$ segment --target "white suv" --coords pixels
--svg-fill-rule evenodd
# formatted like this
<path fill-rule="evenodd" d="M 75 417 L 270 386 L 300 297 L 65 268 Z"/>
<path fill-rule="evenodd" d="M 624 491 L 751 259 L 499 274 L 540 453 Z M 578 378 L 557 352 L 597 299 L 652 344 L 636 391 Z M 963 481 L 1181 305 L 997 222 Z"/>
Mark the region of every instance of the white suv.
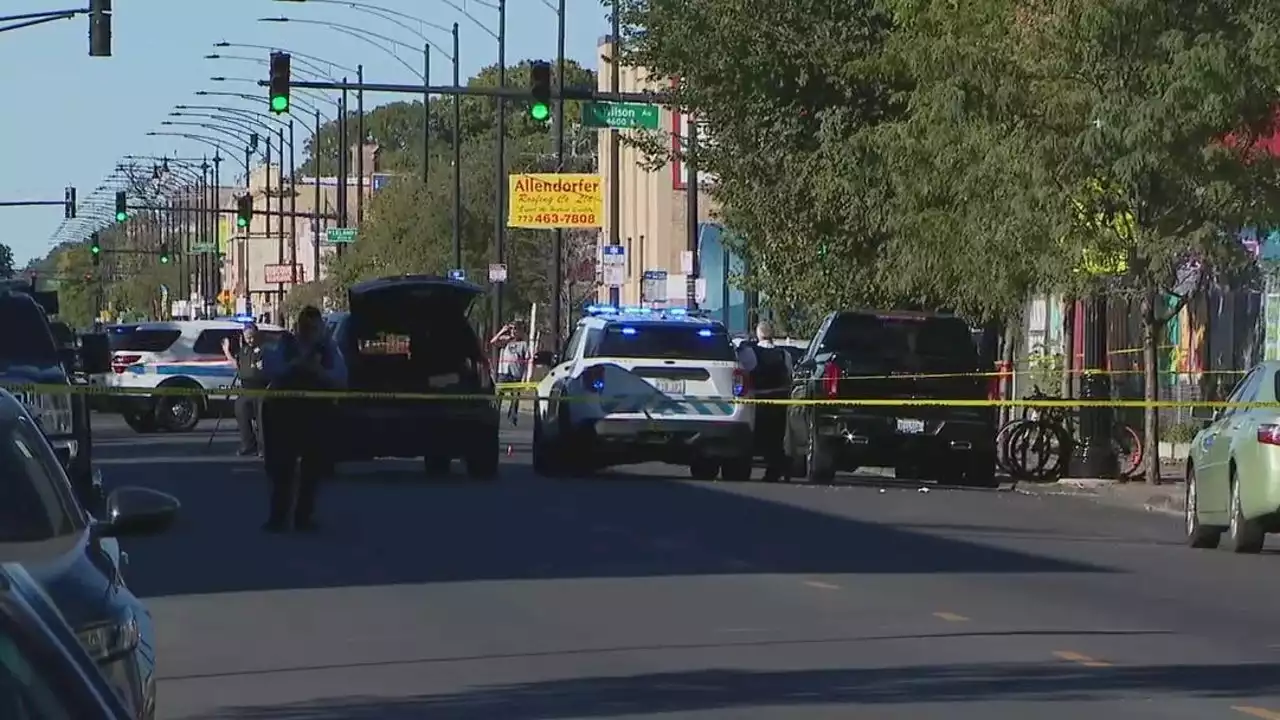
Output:
<path fill-rule="evenodd" d="M 537 387 L 533 448 L 535 472 L 546 475 L 587 473 L 601 467 L 654 461 L 686 465 L 695 479 L 749 480 L 752 467 L 754 406 L 739 402 L 750 395 L 749 382 L 722 323 L 679 309 L 617 308 L 596 306 L 579 322 L 562 356 Z"/>

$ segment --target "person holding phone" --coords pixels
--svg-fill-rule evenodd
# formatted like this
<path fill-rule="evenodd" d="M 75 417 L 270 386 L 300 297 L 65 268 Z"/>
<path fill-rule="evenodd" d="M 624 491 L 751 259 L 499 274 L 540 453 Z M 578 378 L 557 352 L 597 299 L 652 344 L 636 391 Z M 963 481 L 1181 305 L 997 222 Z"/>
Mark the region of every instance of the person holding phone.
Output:
<path fill-rule="evenodd" d="M 530 357 L 530 348 L 524 334 L 523 324 L 517 321 L 506 323 L 490 341 L 490 346 L 499 348 L 499 360 L 496 380 L 500 383 L 519 383 L 524 381 Z M 508 417 L 513 425 L 517 424 L 518 410 L 518 395 L 512 399 L 508 412 Z"/>
<path fill-rule="evenodd" d="M 263 349 L 256 324 L 249 322 L 244 325 L 239 347 L 233 349 L 232 337 L 224 338 L 222 342 L 222 351 L 227 360 L 235 363 L 240 387 L 258 391 L 267 387 L 263 372 Z M 239 455 L 244 456 L 261 454 L 261 397 L 257 395 L 241 395 L 235 397 L 233 408 L 240 439 Z"/>

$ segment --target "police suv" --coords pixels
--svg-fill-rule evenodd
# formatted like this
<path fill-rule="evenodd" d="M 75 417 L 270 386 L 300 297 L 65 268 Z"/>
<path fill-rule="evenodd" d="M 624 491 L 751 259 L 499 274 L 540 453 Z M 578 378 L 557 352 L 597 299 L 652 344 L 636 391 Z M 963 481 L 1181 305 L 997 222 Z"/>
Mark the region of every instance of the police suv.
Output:
<path fill-rule="evenodd" d="M 547 476 L 585 474 L 602 467 L 654 461 L 686 465 L 695 479 L 748 480 L 752 469 L 753 405 L 736 402 L 750 395 L 748 377 L 740 367 L 724 325 L 683 309 L 618 308 L 593 305 L 577 326 L 562 355 L 536 389 L 533 454 L 535 472 Z"/>
<path fill-rule="evenodd" d="M 110 396 L 109 409 L 120 413 L 135 432 L 146 433 L 162 430 L 185 432 L 194 429 L 201 418 L 224 410 L 231 397 L 224 392 L 236 384 L 237 367 L 224 356 L 222 346 L 225 339 L 238 346 L 244 326 L 251 318 L 238 317 L 226 319 L 156 322 L 114 325 L 107 329 L 112 351 L 112 371 L 95 383 L 107 389 L 130 389 L 135 392 Z M 259 330 L 266 342 L 284 332 L 278 326 L 260 325 Z M 144 391 L 158 388 L 188 390 L 192 394 L 148 394 Z"/>

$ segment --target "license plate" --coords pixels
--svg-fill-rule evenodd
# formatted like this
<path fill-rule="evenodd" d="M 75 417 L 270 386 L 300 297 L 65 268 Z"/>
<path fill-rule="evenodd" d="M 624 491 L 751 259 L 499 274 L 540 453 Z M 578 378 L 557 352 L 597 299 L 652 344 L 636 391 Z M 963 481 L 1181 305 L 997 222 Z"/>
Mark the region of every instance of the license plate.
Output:
<path fill-rule="evenodd" d="M 925 424 L 923 420 L 915 419 L 906 419 L 900 418 L 896 420 L 896 428 L 898 433 L 907 434 L 920 434 L 924 432 L 925 428 Z"/>
<path fill-rule="evenodd" d="M 664 393 L 671 394 L 685 394 L 685 381 L 681 380 L 675 380 L 655 378 L 650 380 L 656 389 Z"/>
<path fill-rule="evenodd" d="M 460 375 L 457 373 L 451 373 L 447 374 L 435 375 L 428 378 L 428 383 L 429 387 L 437 389 L 457 385 L 460 381 Z"/>

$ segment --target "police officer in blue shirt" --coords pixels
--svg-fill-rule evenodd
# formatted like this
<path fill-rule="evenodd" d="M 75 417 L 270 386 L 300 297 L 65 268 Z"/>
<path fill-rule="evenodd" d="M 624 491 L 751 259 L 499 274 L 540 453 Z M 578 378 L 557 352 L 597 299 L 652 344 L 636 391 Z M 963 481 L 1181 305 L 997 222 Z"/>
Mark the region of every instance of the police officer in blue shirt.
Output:
<path fill-rule="evenodd" d="M 264 466 L 272 485 L 268 520 L 263 529 L 269 532 L 284 532 L 292 502 L 295 477 L 298 485 L 293 525 L 298 531 L 314 531 L 317 527 L 313 518 L 319 481 L 333 470 L 333 461 L 325 455 L 329 440 L 326 436 L 332 422 L 334 401 L 330 399 L 275 397 L 268 395 L 263 405 Z M 328 333 L 320 311 L 311 305 L 299 312 L 294 333 L 265 350 L 262 357 L 264 377 L 270 390 L 295 391 L 344 389 L 347 385 L 347 368 L 343 355 Z"/>

